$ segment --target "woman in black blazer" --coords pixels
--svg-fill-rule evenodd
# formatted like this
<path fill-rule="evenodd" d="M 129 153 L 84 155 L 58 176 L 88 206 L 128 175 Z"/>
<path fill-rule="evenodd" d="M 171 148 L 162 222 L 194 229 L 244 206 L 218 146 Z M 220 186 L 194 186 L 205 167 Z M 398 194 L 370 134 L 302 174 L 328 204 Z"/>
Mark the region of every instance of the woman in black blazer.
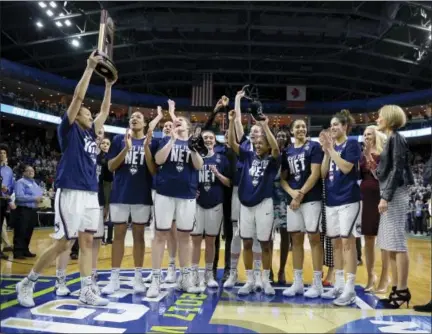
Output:
<path fill-rule="evenodd" d="M 379 181 L 380 191 L 380 201 L 378 207 L 381 216 L 379 226 L 377 240 L 377 246 L 383 250 L 389 252 L 392 274 L 392 291 L 388 299 L 382 300 L 387 308 L 398 308 L 406 302 L 408 307 L 411 296 L 407 285 L 408 277 L 409 263 L 405 225 L 405 218 L 408 210 L 409 196 L 408 185 L 413 184 L 413 177 L 409 163 L 409 153 L 407 141 L 397 130 L 404 126 L 406 122 L 406 116 L 401 107 L 394 105 L 386 105 L 379 110 L 379 116 L 377 120 L 378 129 L 387 135 L 387 141 L 380 157 L 380 161 L 376 170 L 376 175 Z"/>

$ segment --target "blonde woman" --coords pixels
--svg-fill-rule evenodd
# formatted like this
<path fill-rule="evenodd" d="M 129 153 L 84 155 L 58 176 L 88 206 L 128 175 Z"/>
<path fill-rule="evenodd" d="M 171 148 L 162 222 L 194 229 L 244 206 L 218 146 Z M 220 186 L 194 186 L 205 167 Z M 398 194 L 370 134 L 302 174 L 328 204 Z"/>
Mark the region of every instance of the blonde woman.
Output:
<path fill-rule="evenodd" d="M 364 148 L 362 157 L 360 161 L 361 184 L 360 188 L 363 201 L 363 206 L 361 224 L 361 232 L 365 239 L 366 268 L 368 275 L 368 280 L 364 290 L 367 292 L 373 291 L 376 278 L 374 273 L 375 253 L 375 240 L 378 232 L 378 228 L 380 219 L 380 215 L 378 211 L 378 206 L 380 199 L 380 194 L 379 183 L 374 172 L 379 162 L 379 156 L 382 152 L 386 138 L 384 134 L 378 131 L 376 126 L 368 126 L 363 134 Z M 382 268 L 380 280 L 375 293 L 386 293 L 388 282 L 388 269 L 389 261 L 387 252 L 382 251 Z"/>
<path fill-rule="evenodd" d="M 379 110 L 379 116 L 377 120 L 378 130 L 384 133 L 388 138 L 380 157 L 380 161 L 376 170 L 376 174 L 379 181 L 381 197 L 378 207 L 381 217 L 378 231 L 377 242 L 378 247 L 389 253 L 392 270 L 392 280 L 393 290 L 388 299 L 383 301 L 385 307 L 396 309 L 405 303 L 409 306 L 411 295 L 407 285 L 408 277 L 409 263 L 405 225 L 405 219 L 408 208 L 409 195 L 407 186 L 413 184 L 413 176 L 410 168 L 408 155 L 409 155 L 408 145 L 404 137 L 396 131 L 406 124 L 406 115 L 400 107 L 395 105 L 386 105 Z"/>

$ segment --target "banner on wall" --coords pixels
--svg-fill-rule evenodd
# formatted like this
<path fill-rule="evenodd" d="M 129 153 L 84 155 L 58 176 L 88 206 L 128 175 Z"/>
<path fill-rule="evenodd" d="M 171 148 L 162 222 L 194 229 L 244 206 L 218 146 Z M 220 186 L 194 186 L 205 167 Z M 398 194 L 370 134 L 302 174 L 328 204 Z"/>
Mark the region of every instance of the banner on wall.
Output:
<path fill-rule="evenodd" d="M 293 86 L 289 85 L 291 86 L 286 86 L 286 100 L 289 101 L 293 101 L 302 102 L 306 101 L 306 86 Z"/>

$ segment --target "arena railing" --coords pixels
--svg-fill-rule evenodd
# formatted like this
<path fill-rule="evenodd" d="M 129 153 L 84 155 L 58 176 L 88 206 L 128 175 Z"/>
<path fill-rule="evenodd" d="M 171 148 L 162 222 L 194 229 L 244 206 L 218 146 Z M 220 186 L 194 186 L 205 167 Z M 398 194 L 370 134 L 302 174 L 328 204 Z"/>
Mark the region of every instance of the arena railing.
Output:
<path fill-rule="evenodd" d="M 40 122 L 44 122 L 54 124 L 59 124 L 62 119 L 58 116 L 52 115 L 30 110 L 17 107 L 5 104 L 0 104 L 0 112 L 4 114 L 9 115 L 21 117 L 34 120 Z M 408 138 L 412 138 L 428 136 L 432 136 L 432 127 L 401 131 L 401 134 Z M 124 134 L 126 129 L 125 127 L 121 127 L 109 125 L 104 125 L 105 131 L 112 134 Z M 351 138 L 355 138 L 361 142 L 362 140 L 362 134 L 357 136 L 351 136 Z M 162 136 L 162 132 L 158 131 L 153 134 L 157 138 Z M 218 134 L 217 139 L 222 142 L 224 141 L 224 137 Z M 317 141 L 319 137 L 313 137 L 312 140 Z"/>

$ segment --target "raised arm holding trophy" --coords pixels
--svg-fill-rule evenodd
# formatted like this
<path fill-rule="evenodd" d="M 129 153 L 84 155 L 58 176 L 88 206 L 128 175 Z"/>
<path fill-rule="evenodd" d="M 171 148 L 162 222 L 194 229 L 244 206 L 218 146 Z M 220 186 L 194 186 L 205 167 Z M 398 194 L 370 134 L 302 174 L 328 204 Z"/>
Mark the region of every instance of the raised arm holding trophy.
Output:
<path fill-rule="evenodd" d="M 263 113 L 263 108 L 262 104 L 259 100 L 259 94 L 257 86 L 253 84 L 249 84 L 251 85 L 247 85 L 243 86 L 242 90 L 244 93 L 244 98 L 250 101 L 249 105 L 247 109 L 247 112 L 251 114 L 256 121 L 261 121 L 265 119 L 265 117 Z"/>

